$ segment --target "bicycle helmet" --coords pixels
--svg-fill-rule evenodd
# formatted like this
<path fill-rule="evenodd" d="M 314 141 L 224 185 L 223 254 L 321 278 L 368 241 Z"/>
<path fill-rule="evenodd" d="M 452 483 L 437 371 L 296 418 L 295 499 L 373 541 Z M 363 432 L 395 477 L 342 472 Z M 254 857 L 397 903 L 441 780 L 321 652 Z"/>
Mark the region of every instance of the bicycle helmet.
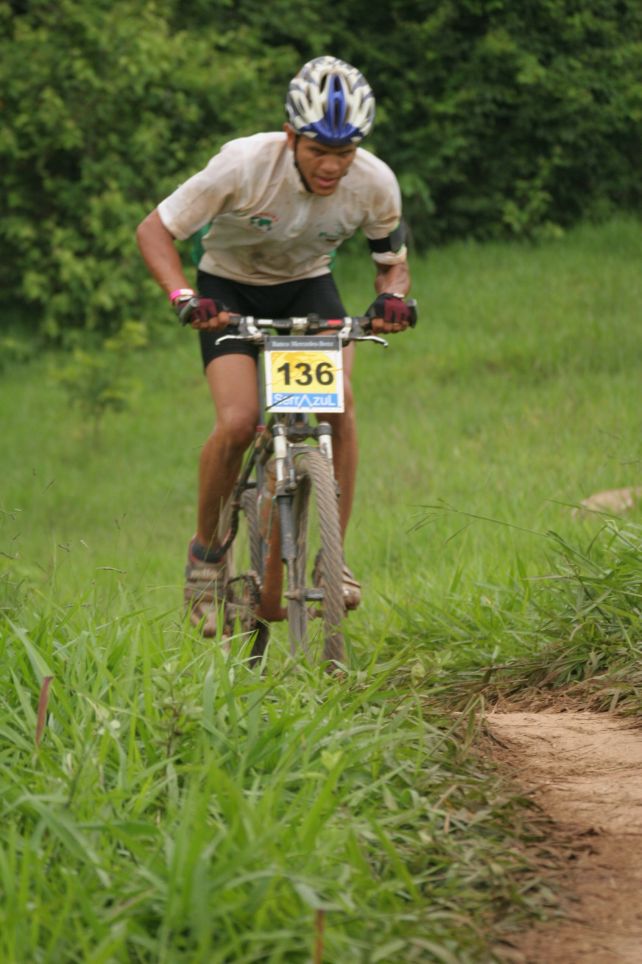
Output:
<path fill-rule="evenodd" d="M 324 145 L 336 147 L 359 143 L 372 129 L 375 111 L 375 100 L 371 89 L 363 75 L 350 64 L 331 56 L 322 56 L 307 62 L 289 84 L 285 105 L 288 118 L 295 132 L 317 140 Z"/>

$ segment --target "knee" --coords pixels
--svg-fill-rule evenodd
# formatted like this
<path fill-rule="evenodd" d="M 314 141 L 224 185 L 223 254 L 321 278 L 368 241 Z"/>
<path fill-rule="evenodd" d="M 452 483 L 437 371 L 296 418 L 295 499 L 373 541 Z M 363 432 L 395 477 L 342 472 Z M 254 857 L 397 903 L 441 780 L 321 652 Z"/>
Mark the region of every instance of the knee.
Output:
<path fill-rule="evenodd" d="M 220 413 L 215 426 L 215 435 L 219 436 L 230 448 L 245 449 L 253 440 L 259 415 L 255 412 L 236 408 Z"/>

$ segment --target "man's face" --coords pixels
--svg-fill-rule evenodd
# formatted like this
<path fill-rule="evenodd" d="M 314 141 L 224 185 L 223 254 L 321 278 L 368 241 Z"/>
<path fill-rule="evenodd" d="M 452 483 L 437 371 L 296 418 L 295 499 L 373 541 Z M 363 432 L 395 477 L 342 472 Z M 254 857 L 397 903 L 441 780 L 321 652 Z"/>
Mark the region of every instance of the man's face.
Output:
<path fill-rule="evenodd" d="M 355 158 L 356 146 L 334 147 L 325 146 L 306 136 L 297 137 L 292 129 L 286 125 L 286 132 L 288 140 L 288 145 L 295 153 L 295 160 L 302 176 L 310 189 L 314 194 L 325 196 L 333 194 Z"/>

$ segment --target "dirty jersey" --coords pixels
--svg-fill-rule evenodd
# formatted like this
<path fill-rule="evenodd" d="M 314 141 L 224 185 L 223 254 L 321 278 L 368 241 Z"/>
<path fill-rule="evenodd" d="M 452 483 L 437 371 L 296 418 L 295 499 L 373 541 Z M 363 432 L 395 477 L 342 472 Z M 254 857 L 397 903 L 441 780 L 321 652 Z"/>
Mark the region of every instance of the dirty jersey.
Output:
<path fill-rule="evenodd" d="M 206 167 L 181 185 L 158 206 L 161 221 L 176 239 L 185 240 L 208 225 L 199 267 L 206 272 L 250 284 L 275 284 L 328 274 L 333 253 L 342 242 L 361 229 L 369 240 L 386 239 L 399 224 L 401 217 L 400 191 L 394 174 L 384 162 L 365 150 L 358 148 L 352 165 L 331 196 L 319 196 L 306 191 L 294 164 L 293 153 L 288 147 L 285 133 L 263 133 L 229 142 L 210 161 Z M 396 251 L 372 252 L 374 260 L 383 265 L 402 263 L 407 257 L 403 247 Z"/>

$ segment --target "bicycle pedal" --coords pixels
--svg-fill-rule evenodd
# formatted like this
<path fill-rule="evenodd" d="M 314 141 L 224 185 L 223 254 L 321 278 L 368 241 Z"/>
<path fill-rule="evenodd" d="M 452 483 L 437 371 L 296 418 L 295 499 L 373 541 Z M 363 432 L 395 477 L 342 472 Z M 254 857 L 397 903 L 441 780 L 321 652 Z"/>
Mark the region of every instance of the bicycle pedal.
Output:
<path fill-rule="evenodd" d="M 304 594 L 304 598 L 308 601 L 323 601 L 325 594 L 324 589 L 320 587 L 314 587 L 305 590 Z"/>
<path fill-rule="evenodd" d="M 231 633 L 238 622 L 243 630 L 247 631 L 255 621 L 255 612 L 260 600 L 260 585 L 257 574 L 253 571 L 229 579 L 226 586 L 224 610 L 224 621 L 226 632 Z"/>
<path fill-rule="evenodd" d="M 253 569 L 247 572 L 229 579 L 226 584 L 226 592 L 233 592 L 232 587 L 236 584 L 242 584 L 248 587 L 250 591 L 260 595 L 261 587 L 260 581 L 258 575 Z"/>

